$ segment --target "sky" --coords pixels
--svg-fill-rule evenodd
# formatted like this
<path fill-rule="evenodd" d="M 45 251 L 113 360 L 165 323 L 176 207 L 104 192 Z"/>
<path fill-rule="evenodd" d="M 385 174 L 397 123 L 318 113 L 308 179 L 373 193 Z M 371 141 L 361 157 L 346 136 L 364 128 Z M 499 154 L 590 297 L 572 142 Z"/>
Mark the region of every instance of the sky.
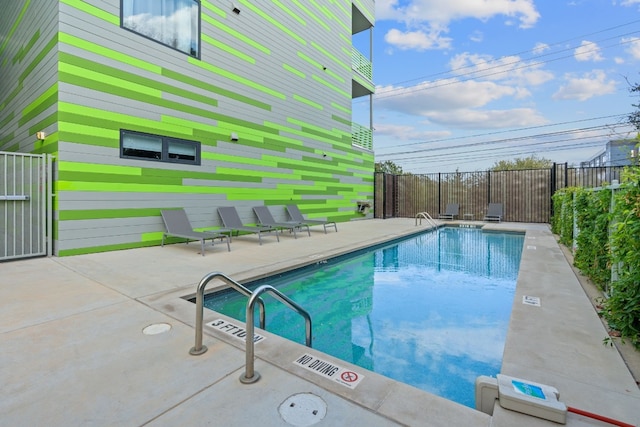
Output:
<path fill-rule="evenodd" d="M 375 0 L 376 20 L 373 32 L 373 77 L 376 87 L 373 103 L 374 150 L 376 162 L 392 161 L 406 172 L 426 173 L 487 170 L 500 161 L 533 156 L 571 165 L 578 165 L 603 151 L 608 140 L 635 138 L 638 131 L 628 124 L 628 117 L 640 100 L 629 89 L 640 82 L 640 0 Z M 369 128 L 369 96 L 353 99 L 353 120 Z M 368 58 L 370 33 L 366 31 L 353 36 L 354 46 Z"/>

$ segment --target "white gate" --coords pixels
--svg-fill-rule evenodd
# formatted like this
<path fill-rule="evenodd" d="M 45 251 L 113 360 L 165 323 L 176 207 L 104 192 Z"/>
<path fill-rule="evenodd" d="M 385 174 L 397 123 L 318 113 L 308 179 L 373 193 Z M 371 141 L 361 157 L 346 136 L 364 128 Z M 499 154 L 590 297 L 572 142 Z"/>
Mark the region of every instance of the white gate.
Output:
<path fill-rule="evenodd" d="M 0 152 L 0 261 L 37 256 L 49 256 L 52 252 L 51 228 L 52 230 L 51 181 L 52 164 L 50 156 L 44 154 L 38 155 L 19 153 Z"/>

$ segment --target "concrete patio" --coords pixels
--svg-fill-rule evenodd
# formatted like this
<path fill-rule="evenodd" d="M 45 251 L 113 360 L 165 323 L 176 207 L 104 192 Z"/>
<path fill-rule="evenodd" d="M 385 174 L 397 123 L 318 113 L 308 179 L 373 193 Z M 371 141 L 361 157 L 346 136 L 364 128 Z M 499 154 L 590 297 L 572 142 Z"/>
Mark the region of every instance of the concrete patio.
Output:
<path fill-rule="evenodd" d="M 187 352 L 194 344 L 195 305 L 185 299 L 195 293 L 197 283 L 206 274 L 217 270 L 241 283 L 423 230 L 413 219 L 372 219 L 338 224 L 338 232 L 312 228 L 311 237 L 302 232 L 297 239 L 285 234 L 278 244 L 273 236 L 265 236 L 260 246 L 255 235 L 234 238 L 229 253 L 224 245 L 207 246 L 206 256 L 199 256 L 199 244 L 182 244 L 60 258 L 42 258 L 0 263 L 0 381 L 0 426 L 186 426 L 199 425 L 234 426 L 289 426 L 278 407 L 292 395 L 319 396 L 326 405 L 326 414 L 315 426 L 336 426 L 553 426 L 558 424 L 507 410 L 496 403 L 492 416 L 430 394 L 259 330 L 267 338 L 256 347 L 256 368 L 262 379 L 248 386 L 238 381 L 245 368 L 244 343 L 234 336 L 206 326 L 203 340 L 209 351 L 196 357 Z M 640 425 L 640 389 L 616 347 L 602 345 L 607 332 L 566 258 L 546 224 L 499 223 L 485 225 L 493 229 L 527 231 L 501 373 L 556 387 L 565 404 L 635 425 Z M 306 352 L 365 375 L 356 388 L 348 388 L 293 363 Z M 568 413 L 567 426 L 608 426 L 591 418 Z M 241 323 L 207 310 L 204 323 L 218 319 Z M 540 306 L 523 304 L 523 296 L 539 297 Z M 170 325 L 167 332 L 155 333 L 156 327 Z M 216 281 L 210 288 L 223 285 Z"/>

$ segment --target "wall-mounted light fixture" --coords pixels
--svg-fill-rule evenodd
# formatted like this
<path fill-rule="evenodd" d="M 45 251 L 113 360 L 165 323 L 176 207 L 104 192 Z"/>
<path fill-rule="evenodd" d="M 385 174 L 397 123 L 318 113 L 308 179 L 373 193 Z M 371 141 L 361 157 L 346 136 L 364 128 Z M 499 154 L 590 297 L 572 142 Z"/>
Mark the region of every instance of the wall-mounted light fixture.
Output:
<path fill-rule="evenodd" d="M 235 142 L 239 140 L 238 136 L 236 132 L 232 132 L 230 136 L 230 140 Z"/>
<path fill-rule="evenodd" d="M 323 158 L 326 158 L 327 156 L 327 154 L 323 152 L 322 155 Z"/>
<path fill-rule="evenodd" d="M 240 14 L 241 11 L 240 10 L 235 4 L 232 4 L 232 9 L 233 13 L 238 14 Z"/>
<path fill-rule="evenodd" d="M 36 132 L 36 138 L 41 141 L 44 141 L 46 136 L 45 132 L 43 131 L 40 131 Z"/>
<path fill-rule="evenodd" d="M 326 66 L 321 67 L 324 68 L 322 69 L 326 71 L 327 69 L 327 67 Z"/>

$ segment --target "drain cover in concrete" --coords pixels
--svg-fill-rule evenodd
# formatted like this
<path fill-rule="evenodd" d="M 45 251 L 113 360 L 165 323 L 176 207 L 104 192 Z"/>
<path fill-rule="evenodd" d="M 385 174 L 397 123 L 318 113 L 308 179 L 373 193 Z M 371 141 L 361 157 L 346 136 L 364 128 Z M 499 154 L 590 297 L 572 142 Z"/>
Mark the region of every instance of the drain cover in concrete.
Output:
<path fill-rule="evenodd" d="M 323 399 L 310 393 L 300 393 L 291 396 L 282 403 L 279 408 L 279 412 L 284 421 L 293 426 L 301 427 L 310 426 L 319 422 L 326 416 L 327 406 Z"/>
<path fill-rule="evenodd" d="M 166 332 L 170 330 L 172 326 L 166 323 L 159 323 L 157 324 L 152 324 L 148 326 L 143 329 L 143 333 L 146 335 L 154 335 Z"/>

